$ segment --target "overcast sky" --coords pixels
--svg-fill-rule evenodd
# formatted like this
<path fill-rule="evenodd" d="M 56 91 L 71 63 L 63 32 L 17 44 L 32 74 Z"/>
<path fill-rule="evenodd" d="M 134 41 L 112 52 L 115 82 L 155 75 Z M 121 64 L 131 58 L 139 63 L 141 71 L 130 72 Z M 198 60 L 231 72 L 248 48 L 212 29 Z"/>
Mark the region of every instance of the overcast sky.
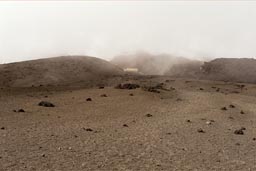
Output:
<path fill-rule="evenodd" d="M 167 53 L 200 59 L 204 57 L 256 57 L 256 2 L 250 1 L 228 1 L 224 2 L 218 1 L 214 2 L 192 1 L 177 2 L 157 1 L 142 1 L 138 2 L 132 1 L 123 2 L 119 1 L 96 2 L 90 1 L 84 2 L 80 1 L 70 2 L 66 1 L 46 2 L 33 1 L 13 2 L 2 1 L 0 4 L 0 63 L 26 60 L 47 57 L 63 55 L 86 55 L 95 56 L 106 59 L 111 59 L 113 56 L 125 53 L 132 53 L 138 50 L 143 50 L 152 53 Z"/>

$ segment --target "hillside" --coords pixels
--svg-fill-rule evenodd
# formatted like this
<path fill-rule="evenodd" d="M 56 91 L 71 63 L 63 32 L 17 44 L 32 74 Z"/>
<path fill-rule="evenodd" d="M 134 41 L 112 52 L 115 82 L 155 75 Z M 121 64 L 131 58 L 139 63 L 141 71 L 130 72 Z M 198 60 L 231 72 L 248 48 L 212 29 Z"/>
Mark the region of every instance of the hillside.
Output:
<path fill-rule="evenodd" d="M 256 83 L 256 61 L 255 59 L 245 58 L 239 58 L 241 59 L 235 58 L 218 58 L 220 59 L 216 59 L 209 62 L 205 62 L 203 66 L 202 67 L 202 74 L 200 77 L 204 79 L 216 80 L 225 81 L 239 82 Z"/>
<path fill-rule="evenodd" d="M 98 83 L 104 82 L 107 78 L 117 75 L 123 74 L 122 69 L 104 60 L 93 57 L 83 56 L 61 56 L 63 57 L 58 57 L 42 59 L 13 63 L 0 65 L 0 86 L 21 87 L 25 87 L 45 85 L 62 85 L 79 84 L 89 86 L 94 85 Z"/>

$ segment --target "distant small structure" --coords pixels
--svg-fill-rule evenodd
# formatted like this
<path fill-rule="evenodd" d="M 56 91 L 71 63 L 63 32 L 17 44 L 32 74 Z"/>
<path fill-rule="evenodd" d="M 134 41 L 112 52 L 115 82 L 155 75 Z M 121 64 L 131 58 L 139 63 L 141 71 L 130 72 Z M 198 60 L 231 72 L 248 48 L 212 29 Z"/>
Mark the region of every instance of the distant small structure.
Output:
<path fill-rule="evenodd" d="M 125 67 L 124 72 L 127 72 L 138 73 L 138 68 L 126 68 Z"/>

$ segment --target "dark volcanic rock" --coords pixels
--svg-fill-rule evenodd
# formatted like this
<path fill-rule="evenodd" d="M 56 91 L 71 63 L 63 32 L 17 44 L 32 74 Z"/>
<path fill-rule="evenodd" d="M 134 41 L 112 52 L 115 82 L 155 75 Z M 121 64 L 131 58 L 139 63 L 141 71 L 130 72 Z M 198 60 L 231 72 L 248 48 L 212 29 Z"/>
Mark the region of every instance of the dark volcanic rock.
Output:
<path fill-rule="evenodd" d="M 231 108 L 235 108 L 235 106 L 231 104 L 228 106 Z"/>
<path fill-rule="evenodd" d="M 40 106 L 47 107 L 55 107 L 55 105 L 49 102 L 45 101 L 41 101 L 38 105 Z"/>
<path fill-rule="evenodd" d="M 86 131 L 91 132 L 94 131 L 90 128 L 82 128 Z"/>
<path fill-rule="evenodd" d="M 126 84 L 119 84 L 115 87 L 118 89 L 133 89 L 140 88 L 140 85 L 136 84 L 128 83 L 124 83 Z"/>
<path fill-rule="evenodd" d="M 245 133 L 243 132 L 245 129 L 243 126 L 242 128 L 234 131 L 234 134 L 241 135 L 243 135 Z"/>
<path fill-rule="evenodd" d="M 92 101 L 92 99 L 91 98 L 87 98 L 86 101 Z"/>
<path fill-rule="evenodd" d="M 160 93 L 159 89 L 158 91 L 156 87 L 143 87 L 143 90 L 146 91 L 156 93 Z"/>
<path fill-rule="evenodd" d="M 19 109 L 18 112 L 25 112 L 25 110 L 21 109 Z"/>
<path fill-rule="evenodd" d="M 196 131 L 200 133 L 205 133 L 205 131 L 201 128 L 200 128 Z"/>
<path fill-rule="evenodd" d="M 102 94 L 101 97 L 107 97 L 107 95 L 106 94 Z"/>
<path fill-rule="evenodd" d="M 146 114 L 146 117 L 152 117 L 154 115 L 150 114 Z"/>
<path fill-rule="evenodd" d="M 226 107 L 222 107 L 221 110 L 227 110 L 227 108 Z"/>

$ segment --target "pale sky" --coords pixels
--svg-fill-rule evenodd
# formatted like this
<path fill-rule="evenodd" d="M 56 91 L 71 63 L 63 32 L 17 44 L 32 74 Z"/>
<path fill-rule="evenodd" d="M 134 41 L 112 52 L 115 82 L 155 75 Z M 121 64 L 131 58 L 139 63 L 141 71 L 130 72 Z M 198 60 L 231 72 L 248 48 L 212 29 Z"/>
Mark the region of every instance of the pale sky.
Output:
<path fill-rule="evenodd" d="M 125 53 L 131 53 L 141 50 L 147 51 L 154 54 L 163 53 L 168 53 L 181 56 L 200 59 L 204 57 L 214 58 L 215 57 L 256 57 L 256 2 L 250 1 L 227 1 L 223 2 L 219 1 L 175 1 L 138 1 L 89 1 L 85 2 L 79 1 L 57 1 L 53 2 L 27 1 L 18 2 L 10 1 L 0 1 L 0 63 L 19 61 L 48 57 L 64 55 L 87 55 L 94 56 L 110 60 L 113 56 Z"/>

